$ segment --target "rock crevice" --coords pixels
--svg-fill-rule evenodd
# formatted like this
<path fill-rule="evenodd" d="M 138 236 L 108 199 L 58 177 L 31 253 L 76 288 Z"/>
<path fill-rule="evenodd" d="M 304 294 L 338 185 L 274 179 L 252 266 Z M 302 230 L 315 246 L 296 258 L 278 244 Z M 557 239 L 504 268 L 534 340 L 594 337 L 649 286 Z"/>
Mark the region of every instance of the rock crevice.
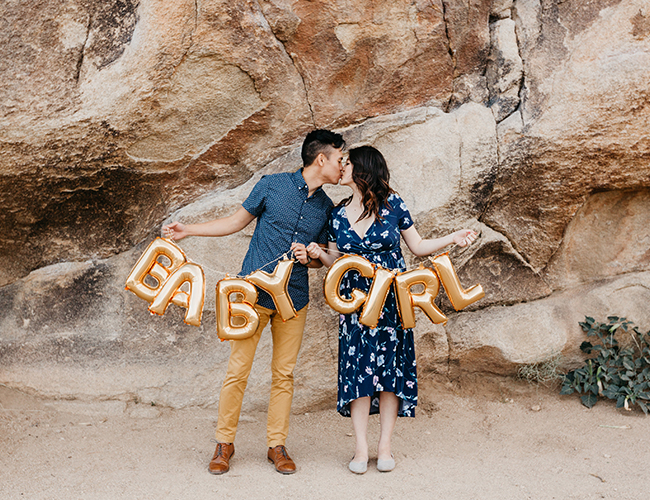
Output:
<path fill-rule="evenodd" d="M 300 77 L 304 90 L 305 101 L 309 109 L 311 117 L 311 121 L 314 127 L 317 127 L 313 109 L 309 97 L 309 89 L 303 73 L 296 60 L 295 55 L 289 53 L 285 45 L 284 41 L 279 38 L 276 32 L 265 17 L 264 9 L 260 1 L 258 0 L 258 4 L 260 8 L 261 13 L 264 18 L 269 30 L 273 35 L 278 43 L 282 48 L 287 57 L 291 60 L 296 71 Z"/>
<path fill-rule="evenodd" d="M 86 34 L 80 49 L 79 56 L 77 61 L 75 74 L 74 79 L 77 85 L 79 84 L 79 81 L 83 64 L 86 48 L 91 30 L 92 24 L 92 14 L 89 14 L 88 19 Z"/>

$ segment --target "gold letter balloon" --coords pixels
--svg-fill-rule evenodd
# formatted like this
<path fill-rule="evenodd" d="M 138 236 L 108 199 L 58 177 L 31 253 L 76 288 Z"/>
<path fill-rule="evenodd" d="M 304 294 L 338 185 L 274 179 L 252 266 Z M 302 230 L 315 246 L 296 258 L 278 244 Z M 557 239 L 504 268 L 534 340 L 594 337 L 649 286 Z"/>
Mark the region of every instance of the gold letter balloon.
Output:
<path fill-rule="evenodd" d="M 253 284 L 238 278 L 227 278 L 217 282 L 216 293 L 216 321 L 218 337 L 224 340 L 242 340 L 251 337 L 255 332 L 259 324 L 259 316 L 254 308 L 257 298 L 257 290 Z M 231 294 L 239 294 L 244 298 L 239 302 L 231 301 Z M 243 320 L 241 325 L 233 325 L 232 318 L 239 318 Z"/>
<path fill-rule="evenodd" d="M 126 289 L 131 291 L 137 296 L 149 302 L 152 302 L 165 281 L 171 273 L 182 266 L 188 260 L 182 250 L 170 241 L 162 238 L 156 238 L 147 248 L 136 263 L 128 277 L 126 283 Z M 147 285 L 144 280 L 148 275 L 156 281 L 156 286 Z M 166 257 L 170 260 L 170 265 L 164 265 L 157 260 L 162 256 Z"/>
<path fill-rule="evenodd" d="M 162 315 L 170 302 L 187 309 L 184 321 L 189 325 L 200 326 L 205 294 L 205 278 L 201 267 L 197 264 L 187 262 L 187 258 L 181 249 L 169 240 L 157 237 L 147 248 L 133 268 L 126 281 L 126 289 L 150 303 L 149 311 Z M 179 289 L 185 282 L 189 283 L 190 291 L 186 292 Z M 166 257 L 169 261 L 168 266 L 159 261 L 159 257 Z M 156 284 L 151 286 L 144 281 L 149 276 Z"/>
<path fill-rule="evenodd" d="M 447 253 L 430 259 L 435 266 L 436 272 L 421 265 L 418 269 L 399 273 L 371 264 L 367 259 L 357 255 L 345 255 L 334 262 L 324 280 L 325 301 L 336 311 L 343 314 L 351 314 L 363 306 L 359 322 L 371 328 L 376 327 L 392 284 L 394 283 L 399 314 L 404 328 L 413 328 L 415 324 L 414 307 L 420 308 L 434 324 L 446 323 L 447 318 L 434 303 L 434 299 L 438 295 L 441 282 L 454 308 L 460 310 L 482 298 L 485 294 L 480 285 L 475 285 L 467 290 L 463 289 Z M 345 274 L 351 270 L 358 270 L 365 278 L 374 278 L 367 295 L 362 290 L 354 289 L 349 299 L 340 296 L 340 284 Z M 423 285 L 424 291 L 417 293 L 411 290 L 415 285 Z"/>
<path fill-rule="evenodd" d="M 415 325 L 415 317 L 414 308 L 419 307 L 434 324 L 447 322 L 447 318 L 438 308 L 433 302 L 439 291 L 440 285 L 439 279 L 433 271 L 420 265 L 418 269 L 400 273 L 395 277 L 395 284 L 397 293 L 398 309 L 404 328 L 413 328 Z M 424 285 L 424 290 L 420 293 L 415 293 L 411 291 L 412 287 L 419 284 Z"/>
<path fill-rule="evenodd" d="M 374 275 L 374 269 L 371 263 L 366 259 L 357 255 L 344 255 L 335 261 L 330 268 L 327 273 L 324 280 L 324 293 L 325 299 L 329 306 L 336 311 L 343 314 L 349 314 L 357 310 L 366 301 L 366 294 L 360 290 L 354 289 L 351 294 L 351 298 L 347 299 L 340 295 L 340 284 L 345 274 L 349 271 L 354 269 L 360 272 L 363 277 L 370 278 Z"/>
<path fill-rule="evenodd" d="M 372 284 L 368 294 L 368 297 L 364 305 L 362 313 L 359 319 L 359 322 L 371 328 L 376 328 L 387 296 L 391 285 L 395 276 L 394 272 L 378 267 L 375 272 Z"/>
<path fill-rule="evenodd" d="M 428 257 L 434 265 L 447 294 L 455 310 L 460 310 L 477 301 L 484 297 L 485 294 L 480 284 L 475 285 L 466 290 L 462 288 L 461 284 L 447 252 L 434 258 Z"/>
<path fill-rule="evenodd" d="M 164 282 L 162 287 L 149 307 L 150 311 L 156 314 L 163 315 L 169 303 L 174 301 L 174 303 L 187 309 L 184 320 L 186 324 L 200 326 L 205 294 L 205 279 L 203 271 L 201 267 L 194 263 L 185 263 L 170 275 L 168 279 Z M 190 287 L 189 293 L 179 290 L 184 283 L 189 283 Z"/>
<path fill-rule="evenodd" d="M 359 322 L 371 328 L 376 328 L 387 297 L 394 282 L 398 311 L 404 328 L 413 328 L 415 324 L 414 307 L 420 308 L 433 323 L 444 323 L 448 319 L 433 302 L 442 284 L 455 310 L 460 310 L 484 297 L 485 293 L 479 284 L 464 290 L 448 255 L 448 253 L 429 258 L 435 267 L 435 272 L 420 265 L 418 269 L 400 273 L 374 265 L 360 255 L 344 255 L 334 262 L 325 276 L 323 287 L 325 299 L 329 306 L 341 314 L 351 314 L 363 306 Z M 157 237 L 147 248 L 138 260 L 126 280 L 126 289 L 150 303 L 149 311 L 162 316 L 171 302 L 186 309 L 185 323 L 200 327 L 205 295 L 205 277 L 201 266 L 189 262 L 182 250 L 170 240 Z M 285 321 L 294 318 L 297 314 L 287 288 L 295 260 L 284 259 L 278 263 L 272 275 L 259 269 L 244 278 L 227 278 L 218 282 L 216 289 L 216 315 L 218 336 L 224 340 L 239 340 L 251 337 L 259 327 L 259 317 L 254 307 L 257 300 L 257 286 L 271 295 L 279 315 Z M 362 277 L 374 279 L 367 293 L 355 288 L 348 298 L 341 296 L 340 288 L 343 277 L 350 271 L 358 271 Z M 410 290 L 416 285 L 422 285 L 425 289 L 418 294 Z M 240 296 L 241 300 L 230 300 L 233 294 Z M 189 284 L 189 292 L 180 288 Z"/>
<path fill-rule="evenodd" d="M 259 269 L 246 277 L 246 280 L 256 285 L 270 294 L 278 312 L 284 322 L 297 316 L 293 303 L 288 293 L 287 288 L 292 269 L 294 264 L 294 260 L 284 259 L 278 263 L 272 275 Z"/>

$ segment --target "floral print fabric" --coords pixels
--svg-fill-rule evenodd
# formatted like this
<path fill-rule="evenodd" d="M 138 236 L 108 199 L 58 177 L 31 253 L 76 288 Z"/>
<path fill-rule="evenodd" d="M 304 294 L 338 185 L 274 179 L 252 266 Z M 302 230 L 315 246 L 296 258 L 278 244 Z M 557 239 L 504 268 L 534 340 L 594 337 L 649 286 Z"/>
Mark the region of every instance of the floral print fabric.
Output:
<path fill-rule="evenodd" d="M 360 311 L 347 315 L 341 314 L 339 324 L 339 352 L 337 409 L 342 416 L 350 416 L 349 402 L 364 396 L 371 396 L 370 414 L 379 413 L 379 391 L 394 392 L 400 399 L 399 416 L 414 416 L 414 410 L 417 403 L 417 379 L 413 335 L 412 330 L 402 328 L 394 292 L 391 287 L 376 328 L 372 329 L 358 322 Z M 409 211 L 400 197 L 394 193 L 389 196 L 386 204 L 380 209 L 381 221 L 377 218 L 362 237 L 353 230 L 347 218 L 345 207 L 341 205 L 333 209 L 329 224 L 329 240 L 336 242 L 338 250 L 344 253 L 361 255 L 374 264 L 392 270 L 405 271 L 405 265 L 400 246 L 400 232 L 413 225 Z M 341 295 L 348 298 L 355 287 L 367 293 L 372 279 L 363 278 L 357 271 L 352 270 L 345 275 L 341 284 Z"/>

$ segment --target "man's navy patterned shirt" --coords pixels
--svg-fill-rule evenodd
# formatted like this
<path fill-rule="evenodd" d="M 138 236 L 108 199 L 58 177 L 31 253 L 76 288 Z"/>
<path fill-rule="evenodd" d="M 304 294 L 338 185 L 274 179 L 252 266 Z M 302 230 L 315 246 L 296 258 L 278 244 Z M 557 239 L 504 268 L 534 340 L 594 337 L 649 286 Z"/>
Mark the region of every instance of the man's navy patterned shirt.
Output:
<path fill-rule="evenodd" d="M 300 170 L 293 173 L 282 173 L 263 176 L 242 205 L 246 210 L 257 218 L 257 224 L 242 266 L 241 275 L 248 275 L 259 268 L 271 274 L 278 262 L 273 262 L 284 254 L 289 254 L 292 242 L 307 244 L 314 242 L 327 244 L 327 225 L 333 203 L 320 187 L 309 197 L 309 189 Z M 297 311 L 306 306 L 309 301 L 308 268 L 296 261 L 288 286 L 288 292 Z M 259 295 L 257 303 L 264 308 L 276 309 L 271 296 L 258 288 Z"/>

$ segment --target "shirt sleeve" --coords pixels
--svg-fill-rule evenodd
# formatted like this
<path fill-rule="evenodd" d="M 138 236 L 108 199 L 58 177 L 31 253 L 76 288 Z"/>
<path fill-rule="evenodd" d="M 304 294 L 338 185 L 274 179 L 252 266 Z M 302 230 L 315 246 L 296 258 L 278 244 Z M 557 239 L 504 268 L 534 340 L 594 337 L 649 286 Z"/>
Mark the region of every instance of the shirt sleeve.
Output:
<path fill-rule="evenodd" d="M 326 245 L 329 240 L 329 231 L 328 227 L 324 227 L 320 234 L 319 235 L 316 242 L 320 245 Z"/>
<path fill-rule="evenodd" d="M 395 211 L 397 217 L 399 230 L 403 231 L 409 228 L 413 225 L 413 221 L 410 213 L 405 203 L 398 194 L 393 194 L 390 203 Z"/>
<path fill-rule="evenodd" d="M 264 211 L 266 203 L 266 199 L 268 192 L 268 178 L 264 175 L 257 183 L 242 205 L 249 213 L 258 218 Z"/>

